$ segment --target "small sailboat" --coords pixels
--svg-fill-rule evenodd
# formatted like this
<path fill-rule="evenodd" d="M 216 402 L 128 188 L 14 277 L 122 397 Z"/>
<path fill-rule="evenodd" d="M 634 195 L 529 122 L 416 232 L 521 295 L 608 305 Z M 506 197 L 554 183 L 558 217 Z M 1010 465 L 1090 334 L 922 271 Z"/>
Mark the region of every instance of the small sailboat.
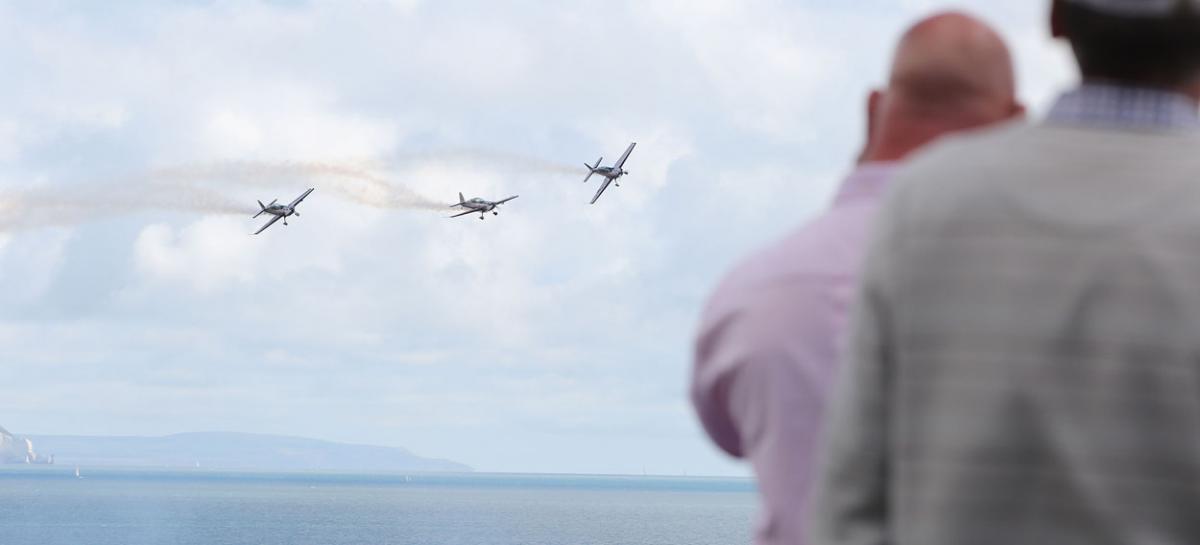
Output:
<path fill-rule="evenodd" d="M 80 467 L 76 465 L 74 472 L 75 477 L 78 479 L 83 479 L 82 475 L 81 477 Z"/>

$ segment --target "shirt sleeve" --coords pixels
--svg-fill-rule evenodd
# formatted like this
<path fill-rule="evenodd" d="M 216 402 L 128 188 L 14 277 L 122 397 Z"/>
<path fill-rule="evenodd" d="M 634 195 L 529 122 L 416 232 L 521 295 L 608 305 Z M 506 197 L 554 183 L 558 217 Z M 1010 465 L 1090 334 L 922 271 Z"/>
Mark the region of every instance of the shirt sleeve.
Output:
<path fill-rule="evenodd" d="M 859 293 L 851 315 L 850 340 L 845 353 L 844 365 L 833 395 L 826 433 L 819 459 L 819 471 L 811 516 L 812 540 L 816 545 L 884 545 L 889 542 L 888 465 L 888 434 L 889 378 L 891 363 L 891 336 L 897 243 L 899 227 L 895 219 L 900 199 L 894 197 L 888 201 L 877 220 L 859 286 Z"/>
<path fill-rule="evenodd" d="M 731 312 L 703 327 L 697 339 L 692 386 L 692 400 L 702 423 L 715 442 L 731 455 L 756 459 L 762 455 L 795 460 L 787 466 L 807 465 L 814 449 L 817 424 L 821 421 L 829 370 L 835 364 L 837 317 L 835 297 L 828 286 L 798 282 L 782 286 L 763 286 L 735 312 Z"/>
<path fill-rule="evenodd" d="M 734 457 L 744 457 L 744 451 L 737 425 L 730 410 L 730 386 L 737 372 L 738 358 L 731 348 L 738 321 L 736 314 L 730 314 L 716 319 L 711 308 L 702 320 L 701 329 L 695 342 L 690 390 L 692 403 L 701 424 L 709 436 L 719 448 Z"/>
<path fill-rule="evenodd" d="M 804 543 L 807 506 L 812 493 L 818 439 L 840 336 L 841 316 L 840 299 L 832 285 L 816 279 L 797 279 L 793 282 L 760 287 L 734 311 L 702 328 L 697 344 L 691 396 L 698 414 L 710 436 L 726 452 L 750 460 L 757 477 L 764 501 L 758 536 L 768 542 Z"/>

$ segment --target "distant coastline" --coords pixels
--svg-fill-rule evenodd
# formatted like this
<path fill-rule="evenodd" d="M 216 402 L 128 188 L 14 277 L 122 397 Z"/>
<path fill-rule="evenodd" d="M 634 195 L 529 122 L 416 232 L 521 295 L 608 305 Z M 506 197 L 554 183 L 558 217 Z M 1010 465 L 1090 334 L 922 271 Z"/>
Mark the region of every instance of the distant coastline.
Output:
<path fill-rule="evenodd" d="M 29 438 L 15 436 L 0 425 L 0 464 L 23 464 L 52 465 L 55 459 L 53 455 L 44 456 L 35 451 L 33 441 Z"/>
<path fill-rule="evenodd" d="M 7 449 L 0 448 L 0 461 L 7 463 L 38 463 L 27 461 L 25 450 L 32 453 L 35 444 L 39 452 L 51 454 L 41 460 L 52 460 L 61 465 L 98 467 L 193 468 L 251 471 L 344 471 L 417 472 L 472 472 L 473 468 L 455 461 L 422 457 L 402 448 L 347 444 L 300 437 L 224 432 L 185 433 L 156 437 L 121 437 L 36 435 L 20 438 L 2 432 L 13 439 L 5 444 L 0 434 L 0 446 L 11 444 L 21 446 Z"/>
<path fill-rule="evenodd" d="M 163 483 L 193 482 L 322 486 L 430 487 L 446 489 L 465 488 L 488 490 L 567 490 L 732 493 L 756 493 L 756 481 L 748 477 L 644 475 L 565 474 L 470 472 L 388 472 L 315 470 L 303 471 L 271 470 L 267 471 L 137 467 L 85 467 L 81 471 L 82 478 L 94 481 L 109 481 Z M 73 468 L 61 464 L 57 467 L 0 466 L 0 482 L 9 479 L 46 480 L 55 481 L 73 477 Z"/>

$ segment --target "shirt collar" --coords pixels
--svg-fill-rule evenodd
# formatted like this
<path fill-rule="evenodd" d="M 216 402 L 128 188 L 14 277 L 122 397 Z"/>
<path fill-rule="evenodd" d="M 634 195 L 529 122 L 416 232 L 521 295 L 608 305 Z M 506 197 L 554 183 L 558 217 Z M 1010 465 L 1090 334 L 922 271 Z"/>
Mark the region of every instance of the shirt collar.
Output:
<path fill-rule="evenodd" d="M 1093 126 L 1123 129 L 1200 129 L 1200 113 L 1195 103 L 1185 95 L 1157 89 L 1096 83 L 1085 83 L 1079 87 L 1060 96 L 1046 119 L 1050 124 Z"/>
<path fill-rule="evenodd" d="M 833 201 L 833 207 L 841 207 L 863 199 L 877 199 L 881 197 L 888 182 L 899 167 L 899 162 L 869 162 L 860 165 L 845 179 L 839 187 Z"/>

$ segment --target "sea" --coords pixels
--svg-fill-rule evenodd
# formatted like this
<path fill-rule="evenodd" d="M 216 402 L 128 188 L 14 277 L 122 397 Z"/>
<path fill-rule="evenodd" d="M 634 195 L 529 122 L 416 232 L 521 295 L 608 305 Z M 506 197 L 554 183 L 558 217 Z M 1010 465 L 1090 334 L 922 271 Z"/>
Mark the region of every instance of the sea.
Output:
<path fill-rule="evenodd" d="M 61 466 L 0 466 L 0 544 L 28 545 L 307 545 L 723 545 L 750 544 L 757 500 L 751 480 L 732 478 L 495 474 L 423 474 L 269 473 L 192 470 L 98 469 Z"/>

